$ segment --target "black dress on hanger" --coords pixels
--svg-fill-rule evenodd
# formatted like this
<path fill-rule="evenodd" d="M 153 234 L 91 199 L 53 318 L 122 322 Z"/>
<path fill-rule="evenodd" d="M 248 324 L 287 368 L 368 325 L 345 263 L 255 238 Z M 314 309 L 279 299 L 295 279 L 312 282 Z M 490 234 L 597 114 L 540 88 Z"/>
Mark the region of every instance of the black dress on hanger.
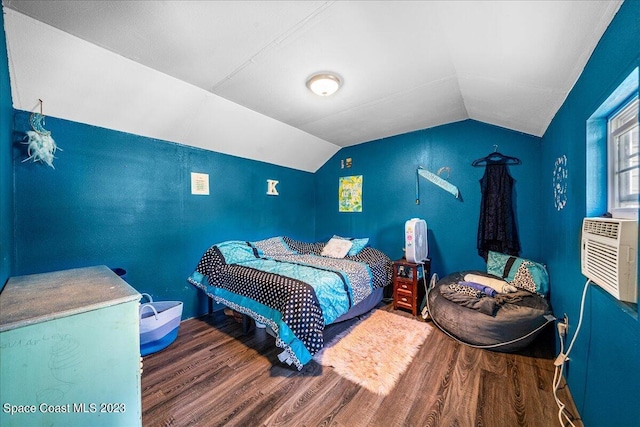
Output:
<path fill-rule="evenodd" d="M 509 172 L 507 164 L 520 164 L 520 159 L 508 156 L 504 156 L 499 153 L 494 153 L 491 155 L 475 161 L 471 165 L 478 166 L 485 165 L 485 172 L 480 182 L 482 195 L 477 240 L 477 247 L 479 255 L 486 261 L 489 251 L 493 251 L 517 256 L 520 250 L 520 246 L 513 205 L 513 193 L 514 181 Z M 502 158 L 491 159 L 497 155 Z"/>

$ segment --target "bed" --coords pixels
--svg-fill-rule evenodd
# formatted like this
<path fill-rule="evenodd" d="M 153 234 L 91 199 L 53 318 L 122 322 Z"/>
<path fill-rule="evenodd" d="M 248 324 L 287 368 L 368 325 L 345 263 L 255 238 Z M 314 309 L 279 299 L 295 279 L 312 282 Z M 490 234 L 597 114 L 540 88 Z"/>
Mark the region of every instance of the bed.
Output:
<path fill-rule="evenodd" d="M 335 236 L 327 242 L 308 243 L 281 236 L 255 242 L 241 241 L 227 241 L 214 244 L 202 256 L 195 270 L 188 279 L 191 284 L 202 290 L 213 300 L 254 319 L 257 325 L 266 326 L 276 338 L 276 345 L 284 350 L 278 358 L 300 369 L 324 346 L 323 332 L 326 325 L 342 321 L 367 312 L 377 305 L 383 297 L 383 287 L 391 282 L 391 260 L 380 251 L 367 245 L 369 239 L 354 239 Z"/>

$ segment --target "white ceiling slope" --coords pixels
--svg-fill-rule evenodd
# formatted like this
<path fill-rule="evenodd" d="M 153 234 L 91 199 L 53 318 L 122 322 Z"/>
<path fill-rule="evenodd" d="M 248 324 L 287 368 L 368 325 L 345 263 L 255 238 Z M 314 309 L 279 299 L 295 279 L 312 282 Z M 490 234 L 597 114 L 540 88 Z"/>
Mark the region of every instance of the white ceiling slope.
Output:
<path fill-rule="evenodd" d="M 173 141 L 313 172 L 332 156 L 338 148 L 469 118 L 541 137 L 582 71 L 595 46 L 623 2 L 619 1 L 312 1 L 40 1 L 4 0 L 5 15 L 14 107 L 31 111 L 39 98 L 45 100 L 45 114 Z M 312 73 L 329 70 L 340 74 L 345 84 L 332 97 L 320 98 L 310 93 L 304 84 Z"/>

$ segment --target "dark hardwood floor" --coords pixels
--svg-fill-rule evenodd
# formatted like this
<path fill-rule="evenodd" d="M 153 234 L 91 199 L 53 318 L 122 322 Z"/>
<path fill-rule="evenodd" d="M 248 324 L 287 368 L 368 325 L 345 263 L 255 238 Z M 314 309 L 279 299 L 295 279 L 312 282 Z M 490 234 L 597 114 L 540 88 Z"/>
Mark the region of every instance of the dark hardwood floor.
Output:
<path fill-rule="evenodd" d="M 165 350 L 145 357 L 142 379 L 143 426 L 384 426 L 461 426 L 513 427 L 518 426 L 559 426 L 558 411 L 553 395 L 553 329 L 550 325 L 528 348 L 517 354 L 505 354 L 476 349 L 457 343 L 436 329 L 431 333 L 392 393 L 385 397 L 376 395 L 340 376 L 328 367 L 323 367 L 312 361 L 301 372 L 279 363 L 273 338 L 260 329 L 243 334 L 241 325 L 222 312 L 182 322 L 177 340 Z M 559 396 L 573 416 L 578 416 L 567 387 L 560 387 Z M 354 323 L 350 321 L 328 327 L 325 336 L 326 341 Z M 397 314 L 411 317 L 410 313 L 398 309 Z M 382 305 L 381 309 L 393 311 L 390 305 Z M 575 426 L 582 426 L 581 420 L 574 420 Z M 394 357 L 391 348 L 388 357 Z"/>

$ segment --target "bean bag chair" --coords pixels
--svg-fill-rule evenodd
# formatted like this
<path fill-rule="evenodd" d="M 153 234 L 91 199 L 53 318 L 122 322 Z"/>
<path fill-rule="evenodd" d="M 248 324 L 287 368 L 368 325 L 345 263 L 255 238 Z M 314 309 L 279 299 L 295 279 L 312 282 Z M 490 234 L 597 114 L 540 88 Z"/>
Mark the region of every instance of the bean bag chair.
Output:
<path fill-rule="evenodd" d="M 456 297 L 451 297 L 452 293 L 456 292 L 461 282 L 465 282 L 465 276 L 469 274 L 498 279 L 497 277 L 478 271 L 466 271 L 453 273 L 433 283 L 425 300 L 428 313 L 435 325 L 453 338 L 470 346 L 503 352 L 512 352 L 520 350 L 530 344 L 544 327 L 555 320 L 547 300 L 538 294 L 522 290 L 512 293 L 498 293 L 493 298 L 483 294 L 470 295 L 466 300 L 462 290 Z M 483 295 L 480 299 L 477 295 Z"/>

